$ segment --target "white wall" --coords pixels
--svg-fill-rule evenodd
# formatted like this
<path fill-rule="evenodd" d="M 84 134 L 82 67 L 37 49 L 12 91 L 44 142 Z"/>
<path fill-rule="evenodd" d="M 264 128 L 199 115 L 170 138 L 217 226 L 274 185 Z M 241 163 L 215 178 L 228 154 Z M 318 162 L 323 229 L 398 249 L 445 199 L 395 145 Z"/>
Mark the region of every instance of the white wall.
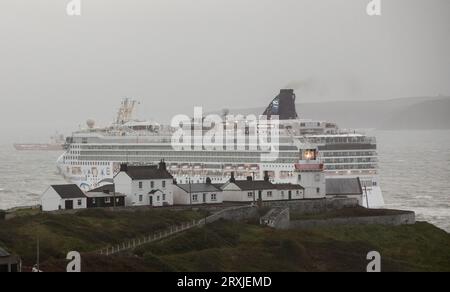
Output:
<path fill-rule="evenodd" d="M 126 196 L 125 199 L 125 206 L 132 206 L 133 199 L 131 195 L 132 193 L 131 183 L 132 181 L 130 177 L 124 172 L 120 172 L 114 177 L 115 191 L 118 193 L 120 193 Z"/>
<path fill-rule="evenodd" d="M 240 190 L 236 184 L 232 183 L 227 183 L 223 188 L 223 200 L 230 202 L 249 202 L 258 201 L 259 197 L 259 190 L 253 191 L 246 191 Z M 275 188 L 270 190 L 263 190 L 260 198 L 264 201 L 270 201 L 281 200 L 280 193 Z M 271 192 L 272 196 L 268 196 L 269 192 Z M 252 197 L 254 192 L 254 198 Z M 249 195 L 251 192 L 251 196 Z"/>
<path fill-rule="evenodd" d="M 304 190 L 298 189 L 300 190 L 291 190 L 291 198 L 292 200 L 296 200 L 303 199 L 304 194 Z M 289 200 L 289 190 L 279 190 L 278 192 L 279 200 Z"/>
<path fill-rule="evenodd" d="M 44 193 L 41 198 L 41 202 L 42 210 L 45 211 L 51 211 L 64 210 L 65 208 L 65 202 L 68 201 L 72 201 L 73 203 L 73 209 L 83 209 L 87 208 L 87 198 L 73 199 L 62 199 L 56 191 L 51 187 L 49 187 Z M 78 205 L 78 200 L 81 200 L 81 205 Z"/>
<path fill-rule="evenodd" d="M 60 197 L 55 190 L 51 187 L 49 187 L 43 194 L 41 198 L 41 202 L 42 210 L 45 211 L 54 211 L 59 210 L 59 207 L 61 203 L 61 199 Z M 61 206 L 62 209 L 65 206 Z"/>
<path fill-rule="evenodd" d="M 174 188 L 174 204 L 179 205 L 188 205 L 215 204 L 219 204 L 223 203 L 223 193 L 220 191 L 215 192 L 193 193 L 190 194 L 181 188 L 175 185 Z M 216 200 L 212 200 L 212 195 L 215 194 L 216 196 Z M 205 203 L 203 200 L 203 195 L 205 195 Z M 198 200 L 194 200 L 196 195 Z"/>
<path fill-rule="evenodd" d="M 302 177 L 296 182 L 305 188 L 305 199 L 311 199 L 326 198 L 326 189 L 325 176 L 324 172 L 299 172 L 298 175 Z M 319 192 L 316 190 L 319 189 Z"/>
<path fill-rule="evenodd" d="M 126 195 L 125 204 L 127 206 L 149 206 L 152 198 L 153 206 L 158 207 L 166 205 L 173 205 L 173 179 L 144 180 L 133 180 L 124 172 L 120 172 L 114 179 L 116 190 L 116 192 Z M 150 192 L 159 190 L 163 193 L 158 192 L 154 194 L 149 194 Z M 142 182 L 142 188 L 138 187 Z M 165 194 L 165 200 L 163 200 L 163 194 Z M 151 182 L 153 182 L 153 189 L 151 186 Z M 165 187 L 163 187 L 163 182 L 165 182 Z"/>

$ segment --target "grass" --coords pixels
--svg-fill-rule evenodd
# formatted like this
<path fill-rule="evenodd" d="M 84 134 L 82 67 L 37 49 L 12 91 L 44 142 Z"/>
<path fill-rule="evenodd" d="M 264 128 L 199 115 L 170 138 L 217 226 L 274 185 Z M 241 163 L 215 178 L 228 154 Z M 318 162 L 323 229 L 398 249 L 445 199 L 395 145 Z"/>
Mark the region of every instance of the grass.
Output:
<path fill-rule="evenodd" d="M 204 213 L 192 211 L 173 211 L 161 209 L 131 212 L 114 212 L 102 210 L 87 210 L 74 215 L 54 215 L 44 214 L 18 218 L 8 221 L 0 222 L 0 245 L 22 256 L 27 266 L 34 262 L 35 250 L 36 233 L 40 235 L 42 265 L 43 271 L 63 271 L 66 263 L 64 257 L 68 250 L 77 250 L 82 252 L 82 271 L 145 271 L 149 272 L 158 271 L 207 272 L 220 271 L 231 272 L 298 271 L 365 271 L 367 265 L 366 254 L 371 251 L 378 251 L 382 256 L 382 271 L 443 271 L 450 272 L 450 235 L 430 224 L 421 222 L 416 224 L 396 227 L 372 225 L 368 226 L 341 226 L 308 230 L 276 230 L 254 224 L 219 221 L 201 228 L 196 228 L 169 238 L 143 246 L 124 255 L 107 257 L 88 252 L 110 243 L 119 242 L 126 238 L 133 238 L 144 233 L 151 233 L 174 224 L 204 218 Z"/>
<path fill-rule="evenodd" d="M 68 251 L 75 250 L 82 252 L 88 252 L 100 249 L 110 244 L 117 244 L 129 239 L 151 234 L 156 231 L 163 230 L 171 226 L 204 218 L 204 212 L 188 211 L 174 211 L 161 209 L 147 210 L 141 210 L 133 212 L 125 211 L 112 211 L 97 209 L 91 209 L 72 214 L 59 215 L 42 213 L 38 215 L 21 216 L 7 221 L 0 221 L 0 246 L 18 254 L 22 257 L 25 265 L 33 264 L 36 256 L 36 243 L 39 236 L 41 261 L 52 258 L 64 258 Z"/>
<path fill-rule="evenodd" d="M 367 265 L 366 254 L 371 251 L 380 251 L 382 258 L 382 270 L 387 271 L 450 271 L 450 235 L 428 223 L 419 223 L 409 226 L 392 227 L 382 226 L 363 226 L 324 228 L 307 231 L 298 231 L 292 230 L 284 231 L 274 230 L 253 225 L 235 223 L 222 221 L 208 226 L 204 229 L 193 230 L 181 236 L 148 245 L 135 251 L 134 255 L 146 259 L 152 259 L 167 270 L 176 271 L 235 271 L 239 272 L 258 271 L 364 271 Z"/>
<path fill-rule="evenodd" d="M 222 272 L 241 272 L 288 271 L 292 272 L 311 271 L 347 271 L 364 272 L 368 263 L 366 256 L 369 251 L 380 251 L 382 258 L 382 271 L 450 271 L 450 235 L 428 223 L 419 223 L 409 226 L 392 227 L 382 226 L 364 226 L 323 228 L 306 231 L 289 230 L 285 231 L 271 229 L 249 224 L 220 221 L 203 228 L 198 228 L 172 238 L 146 245 L 125 256 L 116 257 L 117 263 L 112 262 L 107 268 L 117 271 L 123 271 L 122 265 L 129 260 L 139 266 L 141 271 Z M 102 266 L 92 266 L 86 265 L 85 269 L 92 271 L 102 271 Z M 96 262 L 111 261 L 111 258 L 96 257 Z"/>

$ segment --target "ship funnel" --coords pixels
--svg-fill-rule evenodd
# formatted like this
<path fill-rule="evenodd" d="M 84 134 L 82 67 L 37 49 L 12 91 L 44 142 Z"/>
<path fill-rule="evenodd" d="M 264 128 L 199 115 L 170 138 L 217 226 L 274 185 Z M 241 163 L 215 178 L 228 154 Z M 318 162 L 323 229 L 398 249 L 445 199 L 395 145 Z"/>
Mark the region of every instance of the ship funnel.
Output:
<path fill-rule="evenodd" d="M 297 119 L 298 117 L 296 110 L 296 104 L 295 106 L 296 96 L 293 89 L 282 89 L 279 94 L 269 105 L 263 114 L 269 118 L 274 115 L 278 115 L 280 120 L 288 120 Z"/>

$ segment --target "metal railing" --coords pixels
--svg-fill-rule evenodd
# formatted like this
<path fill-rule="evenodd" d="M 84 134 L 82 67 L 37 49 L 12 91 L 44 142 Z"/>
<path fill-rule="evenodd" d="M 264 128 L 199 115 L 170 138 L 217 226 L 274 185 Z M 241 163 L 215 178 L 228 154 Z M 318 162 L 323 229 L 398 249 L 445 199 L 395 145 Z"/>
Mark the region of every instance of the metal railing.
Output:
<path fill-rule="evenodd" d="M 111 256 L 122 252 L 134 249 L 140 246 L 160 240 L 167 238 L 171 236 L 191 229 L 198 226 L 204 225 L 205 220 L 203 219 L 198 221 L 194 220 L 191 222 L 184 223 L 180 225 L 174 225 L 167 229 L 150 235 L 128 240 L 119 244 L 107 247 L 102 249 L 97 252 L 101 255 Z"/>

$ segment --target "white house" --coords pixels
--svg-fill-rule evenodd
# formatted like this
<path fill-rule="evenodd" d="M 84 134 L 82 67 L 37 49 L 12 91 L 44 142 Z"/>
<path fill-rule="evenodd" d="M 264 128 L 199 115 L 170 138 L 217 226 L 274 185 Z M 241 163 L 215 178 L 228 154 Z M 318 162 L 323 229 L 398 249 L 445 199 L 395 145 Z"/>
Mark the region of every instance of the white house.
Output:
<path fill-rule="evenodd" d="M 114 178 L 115 191 L 126 196 L 125 202 L 125 206 L 153 206 L 158 207 L 170 205 L 173 205 L 173 177 L 167 170 L 166 165 L 162 160 L 158 166 L 143 166 L 122 164 L 120 171 Z"/>
<path fill-rule="evenodd" d="M 43 212 L 44 211 L 69 210 L 70 209 L 82 209 L 87 208 L 87 197 L 83 192 L 77 185 L 73 184 L 66 185 L 53 185 L 48 188 L 41 197 L 41 204 Z"/>
<path fill-rule="evenodd" d="M 303 186 L 296 184 L 274 184 L 274 185 L 278 191 L 278 196 L 280 200 L 296 200 L 305 199 L 305 190 Z"/>
<path fill-rule="evenodd" d="M 254 180 L 250 177 L 246 180 L 236 180 L 234 177 L 234 173 L 232 173 L 230 181 L 222 186 L 223 194 L 223 198 L 224 202 L 255 202 L 260 200 L 265 201 L 279 200 L 277 187 L 271 183 L 267 174 L 264 180 Z"/>
<path fill-rule="evenodd" d="M 210 180 L 207 179 L 207 183 L 185 184 L 178 184 L 174 186 L 174 205 L 189 205 L 212 204 L 218 204 L 223 203 L 223 193 L 221 189 L 212 184 Z"/>

